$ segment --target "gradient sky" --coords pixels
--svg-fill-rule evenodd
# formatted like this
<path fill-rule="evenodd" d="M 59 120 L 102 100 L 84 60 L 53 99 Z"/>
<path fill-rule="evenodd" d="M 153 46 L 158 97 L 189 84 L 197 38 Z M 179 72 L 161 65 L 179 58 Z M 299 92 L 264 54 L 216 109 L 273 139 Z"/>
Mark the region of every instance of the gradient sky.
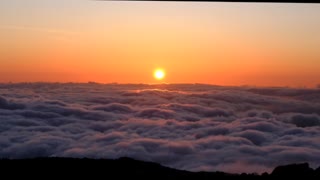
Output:
<path fill-rule="evenodd" d="M 115 2 L 76 0 L 27 0 L 1 0 L 0 8 L 0 82 L 19 82 L 32 81 L 63 82 L 82 82 L 93 81 L 107 83 L 113 82 L 124 83 L 159 83 L 151 76 L 155 68 L 164 68 L 167 72 L 166 79 L 160 82 L 173 83 L 203 83 L 225 85 L 237 85 L 313 87 L 320 83 L 320 4 L 243 3 L 195 2 Z"/>

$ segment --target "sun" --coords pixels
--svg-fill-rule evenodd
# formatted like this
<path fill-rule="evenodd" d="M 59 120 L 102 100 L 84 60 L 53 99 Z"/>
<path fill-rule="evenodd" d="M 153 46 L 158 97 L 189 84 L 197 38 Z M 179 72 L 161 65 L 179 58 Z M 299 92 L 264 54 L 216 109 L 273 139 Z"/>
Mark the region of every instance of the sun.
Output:
<path fill-rule="evenodd" d="M 154 77 L 158 80 L 162 80 L 165 76 L 165 71 L 162 69 L 156 69 L 154 72 Z"/>

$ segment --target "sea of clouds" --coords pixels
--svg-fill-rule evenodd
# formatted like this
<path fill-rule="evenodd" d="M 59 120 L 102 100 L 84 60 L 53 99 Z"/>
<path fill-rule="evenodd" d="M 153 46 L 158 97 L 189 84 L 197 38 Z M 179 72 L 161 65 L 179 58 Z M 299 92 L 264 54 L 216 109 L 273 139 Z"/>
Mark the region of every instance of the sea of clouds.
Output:
<path fill-rule="evenodd" d="M 270 172 L 275 166 L 294 163 L 307 162 L 313 167 L 320 166 L 320 89 L 267 88 L 247 87 L 228 87 L 197 84 L 163 84 L 155 85 L 133 84 L 102 84 L 90 83 L 86 84 L 64 83 L 20 83 L 18 84 L 0 84 L 0 158 L 64 157 L 117 158 L 125 156 L 141 160 L 152 161 L 174 168 L 195 171 L 256 172 Z"/>

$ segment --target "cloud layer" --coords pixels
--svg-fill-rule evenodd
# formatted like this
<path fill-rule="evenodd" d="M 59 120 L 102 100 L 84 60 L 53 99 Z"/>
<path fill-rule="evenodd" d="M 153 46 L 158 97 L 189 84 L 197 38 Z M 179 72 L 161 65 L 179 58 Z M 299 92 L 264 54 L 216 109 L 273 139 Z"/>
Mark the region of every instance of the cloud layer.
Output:
<path fill-rule="evenodd" d="M 170 167 L 194 171 L 257 172 L 271 171 L 275 166 L 292 163 L 308 162 L 314 167 L 320 165 L 320 89 L 264 88 L 236 87 L 225 87 L 196 84 L 150 85 L 89 84 L 24 83 L 19 84 L 0 84 L 0 158 L 27 158 L 45 156 L 81 157 L 102 158 L 116 158 L 126 156 L 141 160 L 154 161 Z"/>

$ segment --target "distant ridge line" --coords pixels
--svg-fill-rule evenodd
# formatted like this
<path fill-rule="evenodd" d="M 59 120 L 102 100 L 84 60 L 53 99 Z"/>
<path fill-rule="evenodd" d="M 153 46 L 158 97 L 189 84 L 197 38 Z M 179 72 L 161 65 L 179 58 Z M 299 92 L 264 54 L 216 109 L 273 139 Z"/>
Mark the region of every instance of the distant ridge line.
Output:
<path fill-rule="evenodd" d="M 285 165 L 276 167 L 270 174 L 265 172 L 260 175 L 256 173 L 243 173 L 239 174 L 220 172 L 221 171 L 211 172 L 193 172 L 166 167 L 154 162 L 148 162 L 132 159 L 133 158 L 124 157 L 117 159 L 99 159 L 79 158 L 57 157 L 38 157 L 40 158 L 20 159 L 0 159 L 0 165 L 2 176 L 6 175 L 15 176 L 20 174 L 11 172 L 25 172 L 24 177 L 43 177 L 49 175 L 55 177 L 64 177 L 67 175 L 71 175 L 74 177 L 81 177 L 84 175 L 92 177 L 101 177 L 105 178 L 112 177 L 126 177 L 143 179 L 147 178 L 158 179 L 175 178 L 184 179 L 201 179 L 224 178 L 247 178 L 260 179 L 261 177 L 265 179 L 280 177 L 308 177 L 308 179 L 318 179 L 320 176 L 320 167 L 316 169 L 310 168 L 308 163 L 294 164 Z M 26 167 L 31 166 L 33 171 L 28 171 Z"/>

